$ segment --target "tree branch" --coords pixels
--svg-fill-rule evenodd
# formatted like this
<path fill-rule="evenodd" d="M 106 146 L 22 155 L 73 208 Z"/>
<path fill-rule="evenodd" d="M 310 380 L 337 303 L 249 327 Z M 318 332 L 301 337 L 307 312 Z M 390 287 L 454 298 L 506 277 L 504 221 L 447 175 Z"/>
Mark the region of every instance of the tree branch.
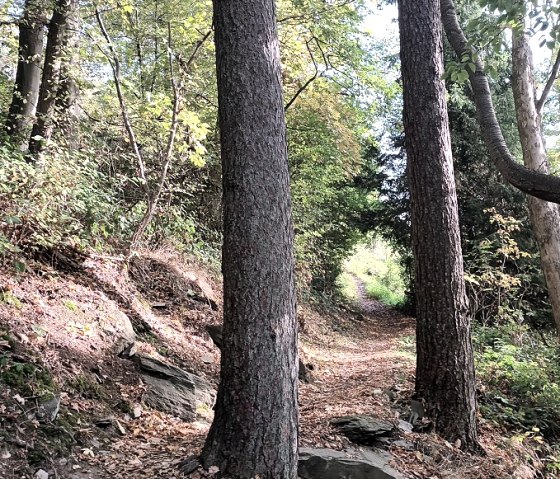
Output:
<path fill-rule="evenodd" d="M 458 20 L 453 0 L 440 0 L 442 21 L 446 35 L 454 51 L 459 58 L 466 56 L 473 59 L 475 66 L 475 72 L 468 72 L 481 131 L 492 160 L 496 167 L 507 181 L 525 193 L 544 200 L 560 204 L 560 177 L 540 173 L 525 167 L 517 162 L 509 150 L 506 143 L 495 113 L 488 81 L 482 63 L 475 56 L 474 50 L 470 47 Z"/>
<path fill-rule="evenodd" d="M 110 53 L 110 57 L 101 47 L 100 49 L 107 57 L 111 66 L 121 113 L 127 134 L 135 155 L 139 169 L 140 176 L 148 202 L 151 202 L 151 192 L 147 181 L 145 164 L 137 142 L 135 133 L 128 114 L 126 103 L 122 89 L 120 74 L 120 63 L 113 44 L 104 24 L 101 13 L 96 5 L 95 10 L 95 14 L 98 24 L 108 46 Z"/>
<path fill-rule="evenodd" d="M 550 74 L 547 81 L 540 98 L 536 102 L 536 108 L 538 113 L 540 114 L 548 96 L 555 82 L 558 77 L 558 73 L 560 68 L 560 49 L 559 49 L 553 66 Z"/>
<path fill-rule="evenodd" d="M 315 70 L 314 75 L 307 80 L 298 90 L 295 94 L 285 106 L 284 109 L 286 112 L 292 104 L 293 104 L 303 91 L 305 91 L 308 86 L 319 76 L 319 69 L 309 44 L 311 40 L 306 41 L 306 46 L 314 66 Z"/>

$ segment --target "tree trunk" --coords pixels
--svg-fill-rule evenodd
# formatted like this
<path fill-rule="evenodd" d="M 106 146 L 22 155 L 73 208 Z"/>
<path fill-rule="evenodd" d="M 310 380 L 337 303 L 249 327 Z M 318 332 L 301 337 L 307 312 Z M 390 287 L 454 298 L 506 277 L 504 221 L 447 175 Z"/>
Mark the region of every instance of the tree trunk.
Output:
<path fill-rule="evenodd" d="M 460 440 L 462 449 L 478 450 L 476 422 L 475 377 L 466 294 L 464 280 L 458 213 L 444 83 L 441 79 L 443 72 L 443 51 L 439 3 L 432 0 L 399 0 L 399 18 L 401 45 L 401 62 L 404 97 L 404 123 L 411 201 L 412 240 L 414 257 L 417 322 L 417 348 L 416 395 L 426 402 L 428 411 L 435 424 L 436 431 L 449 441 Z"/>
<path fill-rule="evenodd" d="M 11 136 L 14 143 L 22 143 L 32 124 L 36 109 L 41 79 L 41 62 L 43 54 L 43 43 L 46 20 L 44 0 L 26 0 L 23 16 L 19 23 L 18 56 L 17 68 L 12 99 L 5 125 L 5 132 Z"/>
<path fill-rule="evenodd" d="M 512 85 L 517 117 L 517 124 L 522 147 L 524 163 L 526 167 L 544 174 L 549 174 L 549 165 L 542 132 L 541 118 L 536 105 L 532 56 L 528 38 L 524 31 L 513 30 L 512 47 Z M 542 270 L 545 277 L 554 319 L 558 334 L 560 338 L 560 212 L 557 205 L 529 196 L 528 202 L 534 235 L 539 246 Z"/>
<path fill-rule="evenodd" d="M 29 158 L 34 160 L 51 137 L 55 123 L 54 118 L 56 101 L 60 78 L 60 69 L 62 53 L 67 38 L 66 27 L 69 19 L 78 7 L 78 0 L 57 0 L 52 17 L 49 23 L 42 78 L 37 107 L 37 118 L 32 130 L 29 142 Z"/>
<path fill-rule="evenodd" d="M 214 0 L 214 16 L 222 158 L 224 217 L 223 273 L 224 281 L 224 331 L 220 383 L 214 419 L 201 457 L 204 467 L 218 466 L 222 474 L 233 478 L 293 479 L 297 478 L 297 396 L 298 386 L 297 323 L 295 317 L 293 238 L 284 115 L 274 0 Z"/>
<path fill-rule="evenodd" d="M 489 151 L 491 159 L 504 178 L 515 187 L 528 194 L 537 198 L 556 203 L 560 203 L 560 177 L 545 174 L 528 168 L 516 162 L 506 144 L 494 110 L 489 84 L 481 62 L 477 59 L 473 62 L 475 66 L 475 72 L 469 72 L 469 79 L 472 89 L 482 135 Z M 459 24 L 453 0 L 440 0 L 443 25 L 448 39 L 458 58 L 473 58 L 474 51 L 469 44 Z"/>
<path fill-rule="evenodd" d="M 79 45 L 79 37 L 80 23 L 79 6 L 77 3 L 74 8 L 70 8 L 65 29 L 65 36 L 61 53 L 60 79 L 56 96 L 56 103 L 55 108 L 57 112 L 60 112 L 59 125 L 63 136 L 70 151 L 76 151 L 79 147 L 79 116 L 78 102 L 80 94 L 80 90 L 77 79 L 80 64 Z"/>

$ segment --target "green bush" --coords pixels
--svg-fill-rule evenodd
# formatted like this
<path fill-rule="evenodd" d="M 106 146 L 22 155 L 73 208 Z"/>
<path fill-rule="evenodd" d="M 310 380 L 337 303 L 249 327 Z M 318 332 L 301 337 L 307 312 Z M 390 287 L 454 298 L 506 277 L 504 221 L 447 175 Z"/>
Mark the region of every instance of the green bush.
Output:
<path fill-rule="evenodd" d="M 116 185 L 100 172 L 96 163 L 79 155 L 72 156 L 56 152 L 36 164 L 32 164 L 26 161 L 22 154 L 5 146 L 0 146 L 0 254 L 4 255 L 18 251 L 26 251 L 41 248 L 50 248 L 64 244 L 76 247 L 90 246 L 106 240 L 110 236 L 118 234 L 118 219 L 122 214 L 119 200 L 114 194 L 117 190 Z"/>
<path fill-rule="evenodd" d="M 560 350 L 555 343 L 555 338 L 550 337 L 550 345 L 544 343 L 541 337 L 524 325 L 511 324 L 492 327 L 480 326 L 475 329 L 474 340 L 478 376 L 487 389 L 481 399 L 481 411 L 486 418 L 501 424 L 505 423 L 525 431 L 537 428 L 548 438 L 560 438 Z"/>

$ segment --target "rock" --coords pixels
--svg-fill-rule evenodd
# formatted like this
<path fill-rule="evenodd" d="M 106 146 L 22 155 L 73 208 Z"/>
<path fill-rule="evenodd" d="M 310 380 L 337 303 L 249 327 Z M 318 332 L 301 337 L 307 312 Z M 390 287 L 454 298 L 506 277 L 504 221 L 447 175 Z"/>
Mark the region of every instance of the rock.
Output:
<path fill-rule="evenodd" d="M 112 325 L 110 326 L 117 338 L 115 342 L 116 346 L 116 352 L 118 356 L 130 357 L 134 355 L 135 351 L 131 353 L 132 349 L 135 348 L 136 334 L 132 323 L 129 317 L 122 312 Z"/>
<path fill-rule="evenodd" d="M 39 469 L 35 474 L 35 479 L 48 479 L 49 477 L 49 473 L 42 469 Z"/>
<path fill-rule="evenodd" d="M 58 414 L 60 407 L 61 399 L 61 395 L 57 394 L 51 399 L 40 404 L 39 404 L 36 415 L 37 419 L 41 422 L 51 422 L 55 420 Z"/>
<path fill-rule="evenodd" d="M 402 475 L 388 465 L 388 457 L 376 451 L 366 451 L 352 450 L 343 452 L 326 449 L 300 448 L 299 452 L 298 475 L 303 479 L 403 479 Z"/>
<path fill-rule="evenodd" d="M 221 349 L 223 340 L 222 330 L 222 326 L 220 325 L 211 324 L 206 326 L 206 329 L 211 338 L 215 344 L 219 349 Z"/>
<path fill-rule="evenodd" d="M 413 430 L 413 425 L 410 423 L 406 421 L 399 419 L 398 422 L 397 426 L 401 431 L 406 432 L 412 432 Z"/>
<path fill-rule="evenodd" d="M 139 364 L 143 380 L 148 387 L 145 399 L 146 404 L 153 408 L 173 415 L 187 421 L 194 421 L 199 415 L 197 411 L 201 406 L 207 410 L 213 406 L 215 399 L 215 390 L 207 381 L 193 374 L 186 372 L 179 368 L 155 359 L 137 355 L 134 360 Z"/>
<path fill-rule="evenodd" d="M 374 445 L 380 437 L 391 435 L 395 428 L 391 423 L 379 420 L 373 417 L 364 415 L 342 417 L 332 420 L 331 423 L 337 430 L 347 437 L 353 442 L 357 444 L 369 446 Z"/>
<path fill-rule="evenodd" d="M 142 407 L 139 405 L 135 405 L 132 412 L 132 417 L 135 419 L 137 419 L 141 417 L 142 413 Z"/>

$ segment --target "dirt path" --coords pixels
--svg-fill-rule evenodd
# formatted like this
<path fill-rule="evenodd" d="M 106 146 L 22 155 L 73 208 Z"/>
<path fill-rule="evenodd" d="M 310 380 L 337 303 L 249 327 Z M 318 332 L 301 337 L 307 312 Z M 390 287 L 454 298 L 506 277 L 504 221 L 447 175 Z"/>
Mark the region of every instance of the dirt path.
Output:
<path fill-rule="evenodd" d="M 310 361 L 317 365 L 316 382 L 302 386 L 300 395 L 301 427 L 301 441 L 303 445 L 331 447 L 342 447 L 348 444 L 347 440 L 334 434 L 329 425 L 330 420 L 339 416 L 365 413 L 388 419 L 393 418 L 394 412 L 390 409 L 387 391 L 392 388 L 407 389 L 411 387 L 410 379 L 413 371 L 414 357 L 408 346 L 414 331 L 414 321 L 380 302 L 366 297 L 364 284 L 356 278 L 359 295 L 359 304 L 362 320 L 357 320 L 349 315 L 332 319 L 332 323 L 319 333 L 316 341 L 303 345 Z"/>

